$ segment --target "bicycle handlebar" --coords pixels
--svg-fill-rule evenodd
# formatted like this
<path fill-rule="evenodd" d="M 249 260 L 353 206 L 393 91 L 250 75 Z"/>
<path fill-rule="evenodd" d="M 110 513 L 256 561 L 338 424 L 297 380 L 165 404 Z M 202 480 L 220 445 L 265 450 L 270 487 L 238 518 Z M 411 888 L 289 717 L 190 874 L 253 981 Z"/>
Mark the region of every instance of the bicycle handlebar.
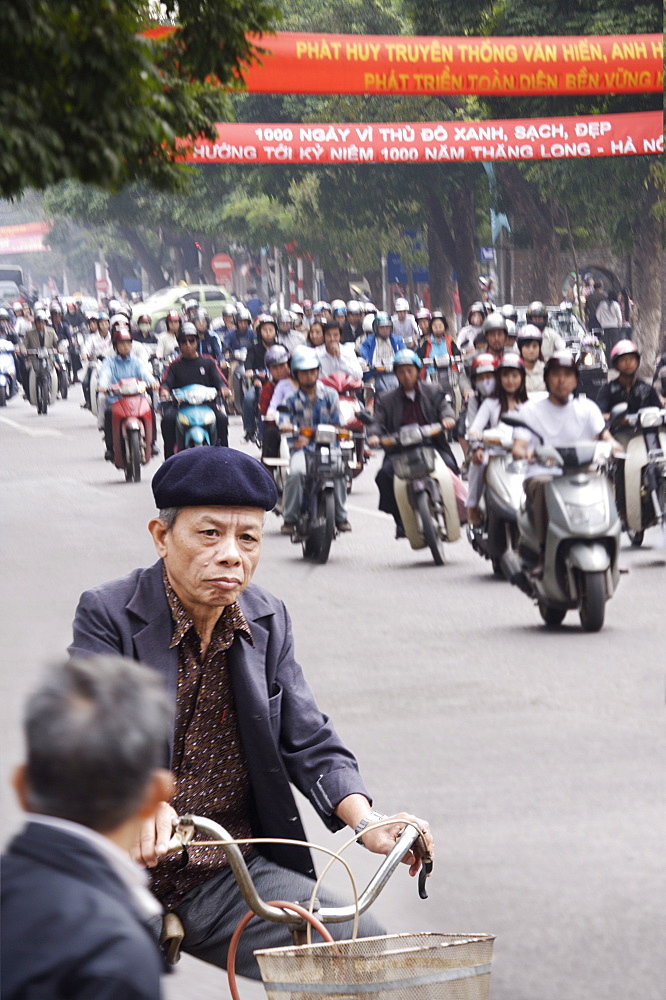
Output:
<path fill-rule="evenodd" d="M 293 913 L 265 903 L 258 894 L 243 855 L 238 845 L 234 843 L 226 843 L 225 853 L 244 900 L 252 911 L 263 919 L 274 922 L 293 924 L 296 919 Z M 405 855 L 420 836 L 419 830 L 407 824 L 391 851 L 385 858 L 358 898 L 358 914 L 364 913 L 376 899 Z M 167 854 L 187 848 L 197 831 L 208 834 L 221 841 L 233 841 L 232 837 L 222 826 L 207 818 L 189 815 L 178 818 L 172 838 L 167 848 Z M 317 910 L 318 919 L 323 923 L 339 923 L 353 919 L 356 913 L 356 906 L 351 904 L 343 907 L 328 907 Z"/>

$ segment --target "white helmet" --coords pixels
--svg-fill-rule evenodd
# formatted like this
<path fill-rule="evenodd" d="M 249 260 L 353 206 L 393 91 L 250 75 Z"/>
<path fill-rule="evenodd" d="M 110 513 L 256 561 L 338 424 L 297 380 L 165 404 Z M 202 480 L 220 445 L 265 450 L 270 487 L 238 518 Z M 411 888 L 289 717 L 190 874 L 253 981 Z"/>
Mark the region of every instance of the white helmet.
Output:
<path fill-rule="evenodd" d="M 269 309 L 269 313 L 274 317 L 276 317 L 279 311 L 279 305 L 277 301 L 271 303 Z"/>
<path fill-rule="evenodd" d="M 351 299 L 347 303 L 346 308 L 348 314 L 361 314 L 362 311 L 360 301 Z"/>
<path fill-rule="evenodd" d="M 290 306 L 290 310 L 292 314 L 296 314 L 301 316 L 305 315 L 303 309 L 298 303 L 292 303 Z"/>
<path fill-rule="evenodd" d="M 342 311 L 346 312 L 346 308 L 345 303 L 342 299 L 337 298 L 332 300 L 330 306 L 333 313 L 338 311 Z"/>
<path fill-rule="evenodd" d="M 375 313 L 369 311 L 364 317 L 362 325 L 363 332 L 370 336 L 374 331 L 373 326 Z"/>
<path fill-rule="evenodd" d="M 362 310 L 364 314 L 373 314 L 378 311 L 376 306 L 371 301 L 367 301 L 362 304 Z"/>
<path fill-rule="evenodd" d="M 396 299 L 395 306 L 396 312 L 403 311 L 409 311 L 409 303 L 407 299 L 403 297 Z"/>

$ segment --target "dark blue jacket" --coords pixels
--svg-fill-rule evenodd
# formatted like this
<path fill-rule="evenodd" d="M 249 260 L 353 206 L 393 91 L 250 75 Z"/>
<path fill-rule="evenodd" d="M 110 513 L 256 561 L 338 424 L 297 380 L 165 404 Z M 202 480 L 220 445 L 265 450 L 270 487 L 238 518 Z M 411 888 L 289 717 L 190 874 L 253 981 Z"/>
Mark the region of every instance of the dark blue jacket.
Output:
<path fill-rule="evenodd" d="M 11 842 L 2 862 L 2 1000 L 160 1000 L 160 979 L 164 966 L 156 941 L 134 906 L 130 893 L 104 857 L 86 840 L 39 823 L 30 824 Z"/>
<path fill-rule="evenodd" d="M 322 714 L 294 656 L 291 621 L 283 603 L 263 589 L 251 583 L 238 599 L 253 636 L 254 646 L 237 637 L 227 653 L 240 733 L 249 771 L 253 798 L 251 822 L 254 835 L 306 839 L 290 784 L 306 795 L 329 828 L 334 831 L 345 825 L 332 813 L 339 802 L 350 793 L 367 795 L 354 756 L 342 743 L 328 717 Z M 169 649 L 173 626 L 162 577 L 162 561 L 146 569 L 139 569 L 122 578 L 83 593 L 77 608 L 69 653 L 117 653 L 138 660 L 160 671 L 171 694 L 175 696 L 178 666 L 178 649 Z M 260 850 L 277 864 L 312 876 L 312 859 L 303 848 L 263 844 Z"/>

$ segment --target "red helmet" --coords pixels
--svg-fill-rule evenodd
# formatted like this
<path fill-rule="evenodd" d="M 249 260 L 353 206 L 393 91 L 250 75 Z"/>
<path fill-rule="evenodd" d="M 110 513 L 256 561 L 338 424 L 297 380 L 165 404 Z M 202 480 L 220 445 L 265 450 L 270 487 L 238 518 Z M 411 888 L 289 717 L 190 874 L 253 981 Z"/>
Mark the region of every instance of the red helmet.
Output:
<path fill-rule="evenodd" d="M 150 315 L 146 314 L 142 314 L 138 319 L 138 326 L 145 325 L 151 326 L 151 319 Z"/>
<path fill-rule="evenodd" d="M 497 360 L 493 355 L 488 352 L 483 352 L 475 357 L 472 362 L 471 373 L 473 378 L 483 374 L 495 374 L 497 367 Z"/>
<path fill-rule="evenodd" d="M 640 351 L 637 345 L 630 339 L 621 339 L 613 347 L 610 353 L 610 360 L 615 368 L 615 363 L 620 357 L 633 354 L 636 355 L 639 361 L 641 357 Z"/>
<path fill-rule="evenodd" d="M 499 371 L 503 369 L 512 369 L 522 371 L 525 367 L 522 357 L 514 351 L 505 351 L 497 365 L 497 370 Z"/>
<path fill-rule="evenodd" d="M 180 322 L 181 318 L 181 314 L 175 309 L 168 310 L 166 317 L 166 321 L 176 321 Z"/>

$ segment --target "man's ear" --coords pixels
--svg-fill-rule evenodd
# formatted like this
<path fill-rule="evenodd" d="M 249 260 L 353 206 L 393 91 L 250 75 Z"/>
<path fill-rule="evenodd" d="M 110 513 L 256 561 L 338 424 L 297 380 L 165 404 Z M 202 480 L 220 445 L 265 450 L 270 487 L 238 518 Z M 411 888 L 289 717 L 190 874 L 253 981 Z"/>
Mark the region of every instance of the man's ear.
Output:
<path fill-rule="evenodd" d="M 169 802 L 174 793 L 175 785 L 171 771 L 162 768 L 158 768 L 153 771 L 151 779 L 146 789 L 143 801 L 139 810 L 139 816 L 143 819 L 153 816 L 160 802 Z"/>
<path fill-rule="evenodd" d="M 166 538 L 169 530 L 166 522 L 159 518 L 154 518 L 149 521 L 148 529 L 152 537 L 158 555 L 162 558 L 166 557 L 167 551 Z"/>
<path fill-rule="evenodd" d="M 21 807 L 24 811 L 29 812 L 30 810 L 28 802 L 27 777 L 27 768 L 26 764 L 21 764 L 14 769 L 11 778 L 11 783 Z"/>

